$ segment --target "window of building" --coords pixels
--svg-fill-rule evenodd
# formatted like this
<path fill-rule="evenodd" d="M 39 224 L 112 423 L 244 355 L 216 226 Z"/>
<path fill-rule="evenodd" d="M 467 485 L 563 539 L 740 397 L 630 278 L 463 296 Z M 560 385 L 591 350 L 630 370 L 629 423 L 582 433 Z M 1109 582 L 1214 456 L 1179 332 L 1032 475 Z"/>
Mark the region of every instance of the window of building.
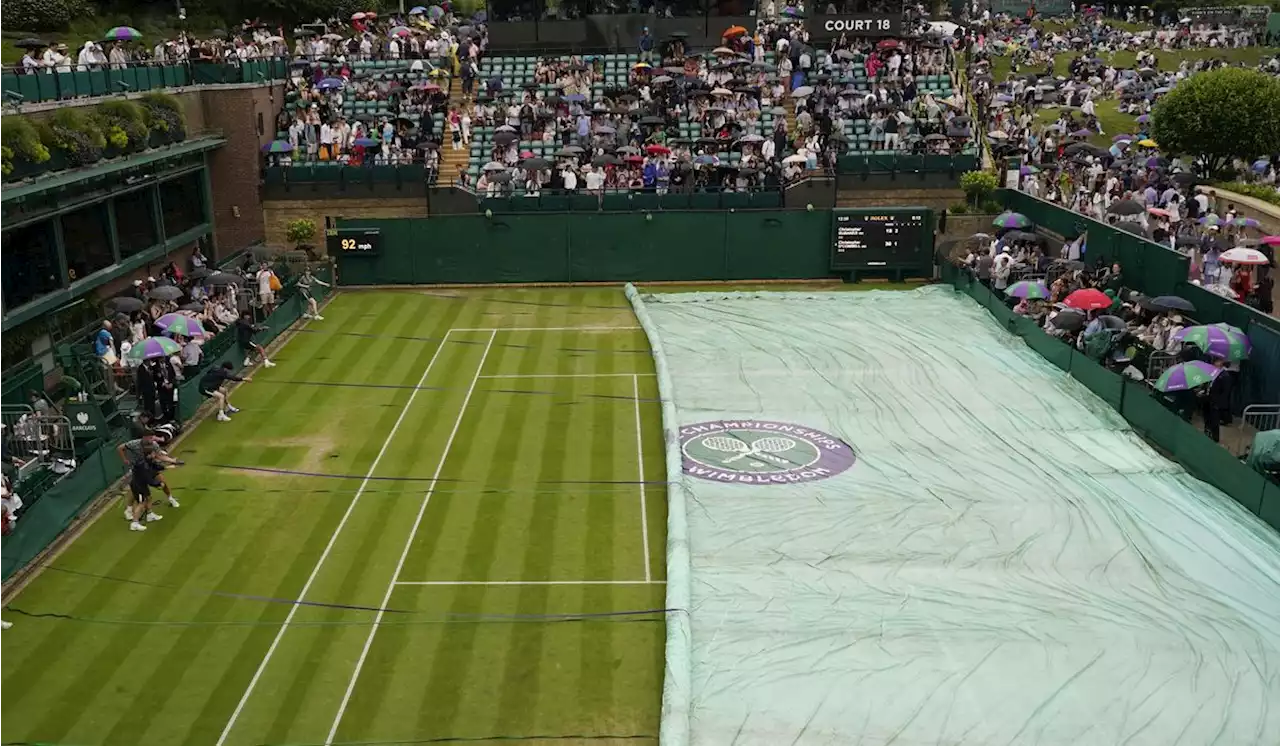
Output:
<path fill-rule="evenodd" d="M 166 238 L 171 239 L 186 231 L 206 222 L 200 172 L 195 172 L 165 182 L 160 186 L 163 221 Z"/>
<path fill-rule="evenodd" d="M 61 216 L 63 236 L 68 268 L 68 280 L 73 282 L 112 265 L 115 261 L 110 241 L 105 203 L 99 203 Z"/>
<path fill-rule="evenodd" d="M 2 242 L 2 266 L 0 272 L 3 288 L 3 302 L 6 310 L 18 307 L 64 286 L 60 271 L 51 222 L 46 220 L 27 226 L 4 232 Z"/>
<path fill-rule="evenodd" d="M 122 257 L 132 256 L 156 245 L 159 241 L 155 227 L 154 218 L 153 192 L 151 188 L 133 191 L 116 198 L 114 203 L 117 233 Z"/>

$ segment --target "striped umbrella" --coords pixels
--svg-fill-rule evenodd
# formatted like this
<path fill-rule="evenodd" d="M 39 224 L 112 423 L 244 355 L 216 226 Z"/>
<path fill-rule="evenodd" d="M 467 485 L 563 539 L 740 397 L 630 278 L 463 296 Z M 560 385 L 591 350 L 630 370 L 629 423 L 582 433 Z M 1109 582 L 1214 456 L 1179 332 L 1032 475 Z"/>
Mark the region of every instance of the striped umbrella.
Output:
<path fill-rule="evenodd" d="M 267 144 L 262 147 L 263 152 L 270 153 L 289 153 L 295 148 L 289 141 L 283 140 L 276 140 Z"/>
<path fill-rule="evenodd" d="M 1038 167 L 1031 165 L 1024 165 L 1019 168 L 1020 175 L 1024 176 L 1039 173 L 1040 169 Z"/>
<path fill-rule="evenodd" d="M 110 29 L 105 34 L 104 39 L 110 41 L 131 41 L 141 39 L 143 35 L 136 28 L 125 26 L 118 26 Z"/>
<path fill-rule="evenodd" d="M 1001 228 L 1025 228 L 1033 225 L 1028 217 L 1020 213 L 1008 211 L 997 216 L 993 222 L 993 226 Z"/>
<path fill-rule="evenodd" d="M 1222 370 L 1209 363 L 1198 361 L 1192 361 L 1171 366 L 1160 377 L 1154 385 L 1157 390 L 1168 393 L 1193 389 L 1212 382 Z"/>
<path fill-rule="evenodd" d="M 147 337 L 131 347 L 126 356 L 129 361 L 139 362 L 151 359 L 166 358 L 181 351 L 181 347 L 174 341 L 165 337 Z"/>
<path fill-rule="evenodd" d="M 1246 217 L 1236 217 L 1231 221 L 1231 225 L 1236 227 L 1253 228 L 1260 228 L 1261 226 L 1260 222 L 1254 218 Z"/>
<path fill-rule="evenodd" d="M 1007 296 L 1026 299 L 1047 299 L 1050 295 L 1049 289 L 1043 282 L 1037 281 L 1028 281 L 1024 280 L 1015 283 L 1009 286 L 1006 291 Z"/>
<path fill-rule="evenodd" d="M 1223 219 L 1214 213 L 1211 213 L 1202 217 L 1198 221 L 1199 224 L 1207 227 L 1214 226 L 1221 226 L 1223 223 Z"/>
<path fill-rule="evenodd" d="M 166 335 L 189 337 L 201 337 L 207 334 L 199 320 L 183 314 L 175 313 L 162 315 L 156 322 L 156 326 L 163 330 Z"/>
<path fill-rule="evenodd" d="M 1229 361 L 1234 362 L 1247 359 L 1251 351 L 1251 342 L 1245 334 L 1235 327 L 1214 325 L 1202 325 L 1185 328 L 1174 334 L 1174 340 L 1194 346 L 1210 355 L 1225 358 Z"/>

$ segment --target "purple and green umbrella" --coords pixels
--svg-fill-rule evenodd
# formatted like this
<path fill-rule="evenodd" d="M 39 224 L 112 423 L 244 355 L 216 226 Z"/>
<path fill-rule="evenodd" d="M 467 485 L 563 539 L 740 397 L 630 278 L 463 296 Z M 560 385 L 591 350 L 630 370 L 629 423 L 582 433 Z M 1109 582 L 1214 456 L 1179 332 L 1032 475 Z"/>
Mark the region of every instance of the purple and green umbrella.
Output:
<path fill-rule="evenodd" d="M 1232 220 L 1230 224 L 1235 227 L 1252 228 L 1260 228 L 1261 226 L 1260 222 L 1254 218 L 1246 217 L 1237 217 Z"/>
<path fill-rule="evenodd" d="M 427 10 L 427 15 L 430 20 L 434 22 L 439 20 L 444 14 L 444 9 L 438 5 L 432 5 Z"/>
<path fill-rule="evenodd" d="M 1070 137 L 1080 138 L 1082 139 L 1091 137 L 1094 133 L 1090 130 L 1086 129 L 1081 129 L 1070 133 Z"/>
<path fill-rule="evenodd" d="M 1039 168 L 1033 165 L 1024 165 L 1020 167 L 1019 171 L 1022 176 L 1032 175 L 1040 172 Z"/>
<path fill-rule="evenodd" d="M 156 326 L 163 330 L 166 335 L 189 337 L 201 337 L 207 334 L 199 320 L 183 314 L 175 313 L 162 315 L 156 322 Z"/>
<path fill-rule="evenodd" d="M 270 153 L 288 153 L 293 151 L 294 147 L 289 141 L 283 140 L 276 140 L 267 144 L 262 147 L 263 152 Z"/>
<path fill-rule="evenodd" d="M 1033 224 L 1028 217 L 1020 213 L 1010 211 L 1002 213 L 995 218 L 993 222 L 994 226 L 1000 228 L 1013 228 L 1017 229 L 1029 227 Z"/>
<path fill-rule="evenodd" d="M 1209 363 L 1198 361 L 1193 361 L 1174 365 L 1167 369 L 1154 384 L 1154 388 L 1165 393 L 1189 390 L 1211 383 L 1222 370 Z"/>
<path fill-rule="evenodd" d="M 1118 143 L 1121 142 L 1127 142 L 1139 139 L 1136 135 L 1130 134 L 1119 134 L 1112 137 L 1112 142 Z"/>
<path fill-rule="evenodd" d="M 1198 219 L 1200 225 L 1208 227 L 1213 226 L 1221 226 L 1224 222 L 1222 218 L 1213 213 L 1211 213 Z"/>
<path fill-rule="evenodd" d="M 136 28 L 125 26 L 117 26 L 108 30 L 104 36 L 104 40 L 111 41 L 132 41 L 141 39 L 143 35 Z"/>
<path fill-rule="evenodd" d="M 316 84 L 316 88 L 320 90 L 328 90 L 339 89 L 344 87 L 343 79 L 330 77 L 321 80 Z"/>
<path fill-rule="evenodd" d="M 176 342 L 165 337 L 147 337 L 131 347 L 126 356 L 129 361 L 139 362 L 151 359 L 166 358 L 179 353 L 182 349 Z"/>
<path fill-rule="evenodd" d="M 1137 123 L 1145 125 L 1150 122 L 1150 115 L 1145 114 L 1140 116 L 1136 119 Z"/>
<path fill-rule="evenodd" d="M 1047 299 L 1051 296 L 1049 289 L 1044 282 L 1024 280 L 1014 283 L 1007 288 L 1006 293 L 1009 296 L 1018 298 L 1034 300 L 1041 299 Z"/>
<path fill-rule="evenodd" d="M 409 15 L 419 15 L 423 14 L 427 12 L 427 6 L 415 6 L 409 11 Z"/>
<path fill-rule="evenodd" d="M 1184 344 L 1190 344 L 1210 355 L 1224 358 L 1232 362 L 1247 359 L 1251 352 L 1251 343 L 1247 336 L 1238 328 L 1228 325 L 1215 325 L 1191 326 L 1174 334 L 1174 340 L 1180 341 Z"/>

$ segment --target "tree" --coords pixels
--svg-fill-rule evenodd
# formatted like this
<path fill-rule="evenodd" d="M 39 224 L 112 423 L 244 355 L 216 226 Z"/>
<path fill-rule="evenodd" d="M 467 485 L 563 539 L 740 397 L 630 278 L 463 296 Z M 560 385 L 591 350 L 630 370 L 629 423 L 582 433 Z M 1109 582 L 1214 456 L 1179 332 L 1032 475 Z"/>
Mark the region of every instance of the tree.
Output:
<path fill-rule="evenodd" d="M 1202 160 L 1200 166 L 1211 175 L 1220 172 L 1230 164 L 1232 158 L 1249 159 L 1280 151 L 1280 80 L 1257 71 L 1237 68 L 1224 68 L 1196 74 L 1178 84 L 1158 101 L 1152 113 L 1151 135 L 1165 152 L 1176 155 L 1199 156 Z"/>

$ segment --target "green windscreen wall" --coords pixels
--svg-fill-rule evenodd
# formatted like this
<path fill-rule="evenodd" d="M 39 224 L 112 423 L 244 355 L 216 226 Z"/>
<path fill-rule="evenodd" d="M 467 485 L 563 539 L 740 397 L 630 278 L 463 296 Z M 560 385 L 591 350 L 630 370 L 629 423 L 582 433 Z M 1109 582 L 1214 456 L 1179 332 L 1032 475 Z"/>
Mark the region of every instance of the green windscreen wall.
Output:
<path fill-rule="evenodd" d="M 389 284 L 685 281 L 824 278 L 830 276 L 830 213 L 826 211 L 729 211 L 719 210 L 651 213 L 537 214 L 447 216 L 415 219 L 339 220 L 341 228 L 380 228 L 382 249 L 376 256 L 346 254 L 338 258 L 339 283 L 345 286 Z"/>

